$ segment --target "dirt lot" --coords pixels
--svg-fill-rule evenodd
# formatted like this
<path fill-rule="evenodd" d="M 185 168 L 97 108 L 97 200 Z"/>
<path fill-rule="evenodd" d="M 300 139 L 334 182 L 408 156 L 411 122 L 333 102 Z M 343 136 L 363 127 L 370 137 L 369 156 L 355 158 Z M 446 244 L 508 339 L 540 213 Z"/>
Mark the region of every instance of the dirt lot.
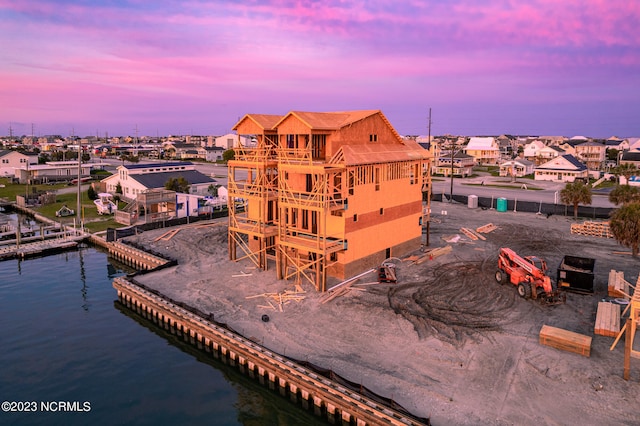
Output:
<path fill-rule="evenodd" d="M 445 203 L 432 204 L 431 248 L 447 245 L 442 237 L 461 235 L 450 253 L 419 265 L 397 261 L 398 285 L 365 285 L 325 304 L 309 283 L 303 283 L 305 299 L 283 305 L 283 312 L 269 308 L 266 298 L 250 296 L 294 290 L 294 283 L 275 280 L 275 270 L 260 271 L 247 261 L 228 262 L 226 225 L 194 225 L 184 228 L 169 240 L 156 239 L 168 230 L 150 231 L 128 239 L 179 260 L 178 266 L 138 277 L 139 281 L 198 308 L 272 350 L 322 366 L 399 403 L 414 414 L 431 418 L 434 425 L 640 424 L 640 361 L 632 360 L 631 381 L 623 380 L 623 343 L 610 352 L 614 338 L 593 334 L 597 303 L 606 298 L 609 270 L 624 270 L 626 280 L 634 284 L 640 271 L 640 261 L 628 255 L 611 254 L 615 251 L 629 251 L 612 240 L 570 235 L 571 218 L 477 209 Z M 542 306 L 537 301 L 520 299 L 512 285 L 499 286 L 494 279 L 498 248 L 507 246 L 522 255 L 537 255 L 547 259 L 553 279 L 564 254 L 595 258 L 596 293 L 592 295 L 568 293 L 566 305 Z M 593 337 L 590 358 L 539 345 L 539 331 L 544 323 Z M 486 235 L 486 241 L 472 241 L 459 231 L 462 226 L 474 229 L 491 222 L 499 228 Z M 361 278 L 360 283 L 375 282 L 375 275 Z M 263 314 L 270 315 L 270 322 L 260 321 Z"/>

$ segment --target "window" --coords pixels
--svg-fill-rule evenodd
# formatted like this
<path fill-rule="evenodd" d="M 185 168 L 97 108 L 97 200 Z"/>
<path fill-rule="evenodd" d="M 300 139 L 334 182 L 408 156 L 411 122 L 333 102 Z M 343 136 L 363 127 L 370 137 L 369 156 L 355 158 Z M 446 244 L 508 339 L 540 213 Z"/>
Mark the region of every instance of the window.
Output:
<path fill-rule="evenodd" d="M 370 142 L 377 142 L 378 140 L 378 135 L 376 134 L 370 134 Z"/>
<path fill-rule="evenodd" d="M 384 208 L 380 208 L 379 211 L 380 215 L 383 215 L 384 213 Z"/>
<path fill-rule="evenodd" d="M 353 217 L 353 221 L 356 222 L 357 222 L 358 218 L 357 219 L 357 214 L 354 214 Z"/>
<path fill-rule="evenodd" d="M 330 254 L 330 261 L 337 261 L 337 253 L 335 252 L 331 253 Z"/>

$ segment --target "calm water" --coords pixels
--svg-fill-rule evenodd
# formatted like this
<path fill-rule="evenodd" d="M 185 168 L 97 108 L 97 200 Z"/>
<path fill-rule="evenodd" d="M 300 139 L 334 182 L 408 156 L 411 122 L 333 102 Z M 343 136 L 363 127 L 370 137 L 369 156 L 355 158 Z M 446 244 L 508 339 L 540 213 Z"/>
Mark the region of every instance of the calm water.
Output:
<path fill-rule="evenodd" d="M 0 412 L 0 424 L 90 424 L 94 425 L 129 424 L 293 425 L 325 424 L 323 421 L 207 354 L 182 343 L 178 339 L 122 308 L 110 280 L 123 272 L 112 265 L 104 253 L 92 248 L 83 249 L 35 259 L 0 261 L 0 401 L 36 402 L 27 406 L 38 410 L 30 413 Z M 43 412 L 47 406 L 55 412 Z"/>

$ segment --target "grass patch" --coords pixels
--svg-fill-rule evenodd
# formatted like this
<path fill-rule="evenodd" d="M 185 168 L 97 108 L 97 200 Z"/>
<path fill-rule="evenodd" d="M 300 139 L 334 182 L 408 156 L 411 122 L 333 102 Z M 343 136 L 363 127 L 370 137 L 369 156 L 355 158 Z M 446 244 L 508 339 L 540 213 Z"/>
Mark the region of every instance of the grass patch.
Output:
<path fill-rule="evenodd" d="M 477 186 L 492 187 L 496 188 L 513 189 L 520 189 L 525 190 L 523 187 L 522 189 L 522 184 L 518 185 L 496 184 L 492 184 L 472 183 L 465 183 L 462 185 L 471 186 Z M 535 190 L 542 190 L 542 188 L 530 186 L 531 185 L 527 185 L 526 190 Z"/>

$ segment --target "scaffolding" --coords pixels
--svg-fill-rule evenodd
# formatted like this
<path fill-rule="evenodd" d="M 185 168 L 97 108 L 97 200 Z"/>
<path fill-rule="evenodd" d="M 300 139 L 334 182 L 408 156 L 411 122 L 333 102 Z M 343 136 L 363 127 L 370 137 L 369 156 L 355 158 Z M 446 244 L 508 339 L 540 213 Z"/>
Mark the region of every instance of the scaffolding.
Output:
<path fill-rule="evenodd" d="M 278 233 L 277 226 L 277 196 L 278 175 L 275 145 L 275 135 L 263 135 L 258 136 L 258 143 L 256 147 L 245 147 L 241 146 L 235 149 L 235 158 L 228 165 L 229 250 L 230 260 L 236 261 L 248 258 L 258 267 L 264 270 L 268 270 L 268 257 L 275 257 L 275 239 Z M 238 247 L 244 254 L 238 255 Z"/>

